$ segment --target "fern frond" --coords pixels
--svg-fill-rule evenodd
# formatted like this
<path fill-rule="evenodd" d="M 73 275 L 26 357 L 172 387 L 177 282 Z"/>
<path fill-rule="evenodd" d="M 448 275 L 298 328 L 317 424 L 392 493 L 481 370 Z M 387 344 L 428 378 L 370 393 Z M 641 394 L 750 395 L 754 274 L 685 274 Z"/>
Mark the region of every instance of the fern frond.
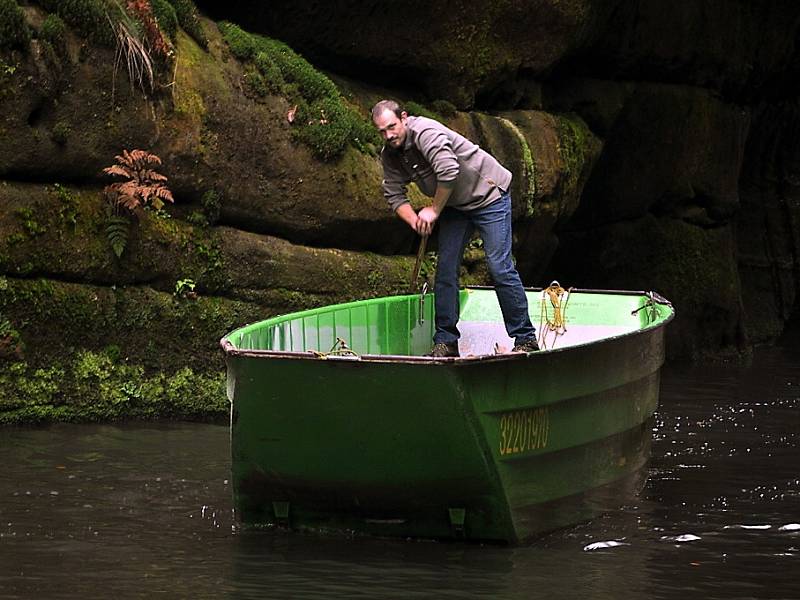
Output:
<path fill-rule="evenodd" d="M 161 186 L 156 191 L 156 195 L 160 198 L 169 202 L 174 203 L 174 199 L 171 192 L 168 188 Z"/>
<path fill-rule="evenodd" d="M 164 201 L 175 202 L 172 194 L 165 184 L 168 179 L 165 175 L 157 172 L 152 166 L 161 164 L 161 159 L 155 154 L 139 149 L 128 150 L 123 148 L 122 154 L 114 157 L 118 163 L 102 169 L 105 174 L 124 177 L 126 180 L 107 185 L 104 189 L 109 202 L 117 211 L 120 207 L 130 212 L 151 205 L 158 211 L 164 206 Z"/>
<path fill-rule="evenodd" d="M 120 258 L 127 246 L 128 241 L 130 221 L 127 217 L 113 215 L 108 217 L 108 223 L 106 229 L 107 238 L 115 255 Z"/>
<path fill-rule="evenodd" d="M 144 170 L 140 173 L 140 177 L 144 180 L 155 181 L 167 181 L 167 177 L 155 171 L 147 169 L 149 170 Z"/>
<path fill-rule="evenodd" d="M 132 171 L 128 167 L 119 165 L 112 165 L 112 166 L 104 168 L 103 172 L 110 175 L 117 175 L 130 178 L 133 176 Z"/>
<path fill-rule="evenodd" d="M 141 200 L 137 196 L 133 195 L 126 195 L 120 194 L 117 201 L 120 205 L 124 206 L 128 211 L 134 211 L 139 208 L 142 204 Z"/>

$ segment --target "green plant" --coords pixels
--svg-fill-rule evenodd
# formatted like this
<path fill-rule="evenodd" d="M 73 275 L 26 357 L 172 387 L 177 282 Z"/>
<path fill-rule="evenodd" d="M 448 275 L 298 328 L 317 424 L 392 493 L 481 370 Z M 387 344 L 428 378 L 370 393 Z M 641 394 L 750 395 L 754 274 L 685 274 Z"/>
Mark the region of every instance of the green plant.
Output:
<path fill-rule="evenodd" d="M 103 173 L 123 177 L 126 181 L 110 184 L 103 189 L 107 197 L 111 197 L 116 205 L 120 205 L 132 213 L 141 208 L 151 206 L 159 211 L 164 205 L 164 201 L 174 202 L 172 194 L 165 184 L 167 177 L 157 172 L 154 167 L 162 164 L 161 159 L 156 155 L 143 150 L 135 149 L 130 151 L 124 150 L 122 154 L 115 156 L 117 164 L 104 168 Z"/>
<path fill-rule="evenodd" d="M 186 217 L 186 221 L 191 224 L 196 226 L 203 227 L 208 226 L 208 220 L 206 216 L 203 212 L 197 211 L 193 211 Z"/>
<path fill-rule="evenodd" d="M 111 213 L 107 215 L 106 226 L 106 235 L 112 250 L 117 257 L 120 258 L 127 246 L 131 221 L 130 216 L 123 214 L 115 214 Z"/>
<path fill-rule="evenodd" d="M 13 75 L 16 71 L 17 67 L 14 65 L 10 65 L 6 63 L 0 59 L 0 75 L 4 76 L 9 76 Z"/>
<path fill-rule="evenodd" d="M 197 8 L 191 0 L 169 0 L 176 12 L 178 22 L 183 30 L 187 32 L 202 48 L 207 49 L 208 45 L 208 40 L 198 16 Z"/>
<path fill-rule="evenodd" d="M 201 205 L 209 224 L 214 224 L 219 220 L 221 212 L 221 195 L 218 191 L 211 189 L 203 193 L 201 200 Z"/>
<path fill-rule="evenodd" d="M 347 108 L 337 98 L 322 98 L 307 108 L 301 116 L 306 125 L 297 130 L 297 137 L 303 141 L 311 148 L 315 155 L 324 160 L 329 160 L 340 154 L 348 142 L 352 131 L 352 123 L 347 112 Z"/>
<path fill-rule="evenodd" d="M 433 119 L 438 120 L 442 120 L 442 117 L 433 111 L 428 109 L 422 105 L 416 102 L 412 101 L 404 102 L 404 107 L 410 115 L 418 116 L 422 116 Z"/>
<path fill-rule="evenodd" d="M 69 226 L 74 231 L 77 225 L 77 218 L 78 214 L 77 201 L 70 191 L 60 184 L 56 183 L 54 186 L 55 193 L 60 202 L 59 217 L 62 222 Z"/>
<path fill-rule="evenodd" d="M 118 23 L 112 23 L 117 48 L 113 72 L 112 103 L 115 93 L 116 75 L 120 64 L 124 58 L 128 73 L 131 87 L 138 85 L 145 95 L 154 88 L 154 70 L 153 61 L 149 51 L 141 39 L 135 27 L 121 19 Z"/>
<path fill-rule="evenodd" d="M 57 144 L 61 145 L 65 145 L 68 139 L 68 137 L 71 131 L 69 124 L 63 121 L 60 121 L 56 123 L 51 131 L 51 137 L 53 141 Z"/>
<path fill-rule="evenodd" d="M 124 177 L 125 181 L 109 184 L 103 189 L 108 205 L 106 233 L 112 249 L 117 257 L 121 257 L 127 245 L 132 215 L 145 208 L 151 208 L 161 213 L 165 201 L 174 202 L 172 194 L 165 184 L 168 178 L 154 170 L 154 165 L 161 165 L 161 160 L 157 155 L 141 150 L 135 149 L 129 152 L 124 149 L 122 155 L 115 156 L 117 164 L 102 169 L 106 174 Z"/>
<path fill-rule="evenodd" d="M 113 46 L 115 39 L 113 31 L 109 25 L 119 18 L 124 11 L 121 6 L 105 2 L 101 0 L 37 0 L 38 4 L 48 11 L 56 14 L 67 23 L 73 27 L 84 37 L 96 43 L 106 46 Z"/>
<path fill-rule="evenodd" d="M 244 78 L 249 87 L 259 96 L 263 97 L 267 95 L 268 90 L 266 82 L 263 76 L 256 70 L 250 69 L 244 73 Z"/>
<path fill-rule="evenodd" d="M 453 104 L 446 100 L 441 99 L 433 101 L 430 105 L 431 110 L 447 118 L 456 116 L 457 112 L 457 108 Z"/>
<path fill-rule="evenodd" d="M 176 37 L 178 25 L 178 19 L 176 11 L 172 4 L 166 0 L 150 0 L 152 10 L 159 28 L 167 34 L 170 39 L 174 41 Z"/>
<path fill-rule="evenodd" d="M 267 53 L 262 51 L 255 54 L 254 62 L 258 70 L 263 76 L 267 87 L 274 93 L 283 93 L 285 89 L 286 83 L 279 67 L 270 57 Z"/>
<path fill-rule="evenodd" d="M 171 45 L 162 32 L 157 20 L 151 0 L 126 0 L 127 12 L 134 16 L 138 24 L 137 33 L 141 32 L 140 40 L 142 41 L 149 52 L 160 58 L 168 60 L 174 54 Z"/>
<path fill-rule="evenodd" d="M 0 360 L 11 358 L 22 359 L 23 349 L 19 332 L 13 326 L 9 320 L 0 313 Z"/>
<path fill-rule="evenodd" d="M 258 45 L 256 37 L 246 32 L 234 24 L 227 22 L 220 22 L 219 28 L 232 54 L 237 58 L 241 60 L 248 60 L 253 58 L 256 54 L 258 50 Z"/>
<path fill-rule="evenodd" d="M 0 0 L 0 48 L 15 48 L 26 49 L 30 43 L 31 35 L 30 30 L 25 19 L 24 13 L 15 0 Z"/>
<path fill-rule="evenodd" d="M 36 220 L 33 209 L 29 207 L 26 207 L 15 210 L 16 214 L 20 219 L 24 228 L 30 237 L 35 237 L 41 235 L 46 231 L 43 225 L 42 225 Z"/>
<path fill-rule="evenodd" d="M 183 298 L 196 298 L 196 294 L 194 291 L 196 286 L 196 282 L 190 278 L 181 279 L 176 282 L 174 290 L 174 295 Z"/>
<path fill-rule="evenodd" d="M 45 19 L 42 24 L 40 32 L 40 37 L 49 43 L 59 55 L 64 56 L 66 52 L 66 26 L 63 20 L 57 14 L 49 14 Z"/>

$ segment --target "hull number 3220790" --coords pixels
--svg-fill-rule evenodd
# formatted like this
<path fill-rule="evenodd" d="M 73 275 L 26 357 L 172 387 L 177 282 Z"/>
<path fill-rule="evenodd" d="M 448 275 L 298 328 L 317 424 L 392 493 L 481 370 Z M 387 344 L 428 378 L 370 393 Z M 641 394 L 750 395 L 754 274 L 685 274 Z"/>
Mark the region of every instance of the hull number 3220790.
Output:
<path fill-rule="evenodd" d="M 502 456 L 511 455 L 546 447 L 548 442 L 550 425 L 548 411 L 546 407 L 541 408 L 521 410 L 506 413 L 501 416 L 499 422 L 499 440 L 500 444 L 499 451 Z"/>

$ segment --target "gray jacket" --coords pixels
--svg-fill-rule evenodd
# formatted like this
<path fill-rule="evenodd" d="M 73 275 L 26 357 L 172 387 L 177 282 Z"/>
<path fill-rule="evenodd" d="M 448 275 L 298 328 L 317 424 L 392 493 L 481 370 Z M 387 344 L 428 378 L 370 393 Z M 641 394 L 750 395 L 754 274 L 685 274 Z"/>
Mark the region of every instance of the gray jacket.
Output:
<path fill-rule="evenodd" d="M 449 183 L 454 186 L 446 206 L 466 211 L 485 207 L 499 198 L 503 192 L 509 190 L 512 174 L 491 155 L 469 140 L 435 120 L 424 117 L 408 117 L 406 125 L 407 133 L 403 149 L 399 151 L 385 145 L 380 155 L 384 172 L 383 189 L 385 198 L 393 211 L 407 201 L 407 185 L 413 181 L 425 195 L 433 198 L 438 182 Z"/>

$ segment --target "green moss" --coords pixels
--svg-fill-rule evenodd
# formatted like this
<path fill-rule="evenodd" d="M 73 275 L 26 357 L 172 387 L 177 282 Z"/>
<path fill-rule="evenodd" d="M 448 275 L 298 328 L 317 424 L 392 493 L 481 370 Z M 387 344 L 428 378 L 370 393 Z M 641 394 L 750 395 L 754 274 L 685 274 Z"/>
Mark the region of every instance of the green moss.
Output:
<path fill-rule="evenodd" d="M 251 71 L 247 72 L 246 79 L 256 92 L 263 95 L 266 90 L 285 95 L 290 103 L 298 107 L 297 114 L 294 120 L 296 137 L 311 148 L 315 156 L 323 160 L 331 160 L 340 156 L 349 144 L 363 152 L 374 152 L 380 141 L 377 133 L 368 121 L 346 102 L 333 82 L 285 44 L 279 41 L 246 32 L 232 23 L 222 22 L 218 26 L 233 55 L 244 62 L 252 62 L 263 78 L 256 78 Z"/>
<path fill-rule="evenodd" d="M 221 211 L 221 204 L 222 198 L 220 193 L 217 190 L 211 189 L 203 193 L 201 200 L 201 206 L 209 224 L 214 224 L 219 220 Z"/>
<path fill-rule="evenodd" d="M 51 139 L 57 144 L 62 145 L 62 146 L 66 144 L 70 133 L 71 133 L 71 128 L 68 123 L 62 121 L 58 121 L 53 127 L 51 131 Z"/>
<path fill-rule="evenodd" d="M 457 108 L 450 102 L 446 100 L 440 99 L 441 100 L 436 100 L 431 103 L 431 109 L 436 113 L 440 114 L 446 118 L 455 117 L 457 113 Z"/>
<path fill-rule="evenodd" d="M 42 23 L 40 34 L 41 39 L 49 43 L 55 51 L 57 55 L 62 57 L 66 55 L 66 26 L 63 20 L 58 16 L 54 14 L 49 14 Z"/>
<path fill-rule="evenodd" d="M 268 53 L 264 52 L 258 52 L 253 59 L 256 67 L 263 76 L 267 87 L 272 93 L 277 94 L 285 93 L 286 87 L 286 83 L 279 67 L 270 57 Z"/>
<path fill-rule="evenodd" d="M 578 115 L 557 115 L 559 142 L 559 152 L 564 164 L 564 174 L 567 179 L 569 188 L 574 188 L 583 170 L 589 152 L 587 146 L 589 134 L 588 127 Z"/>
<path fill-rule="evenodd" d="M 525 191 L 525 196 L 526 216 L 530 217 L 535 214 L 537 186 L 535 164 L 531 150 L 526 138 L 522 132 L 514 123 L 507 119 L 498 117 L 499 121 L 511 131 L 520 144 L 522 154 L 523 166 L 523 175 L 527 182 L 527 188 Z"/>
<path fill-rule="evenodd" d="M 322 98 L 306 108 L 299 116 L 304 125 L 295 130 L 296 136 L 310 147 L 316 156 L 324 160 L 328 160 L 336 157 L 342 153 L 350 138 L 353 123 L 349 117 L 348 110 L 337 98 Z"/>
<path fill-rule="evenodd" d="M 222 419 L 228 414 L 229 405 L 225 392 L 225 377 L 223 372 L 199 373 L 185 366 L 172 373 L 146 374 L 142 366 L 120 361 L 113 346 L 101 352 L 81 351 L 72 360 L 45 368 L 34 368 L 25 363 L 3 364 L 0 368 L 0 425 L 52 422 L 76 422 L 166 418 L 195 419 Z"/>
<path fill-rule="evenodd" d="M 205 214 L 199 211 L 192 211 L 186 218 L 187 222 L 195 226 L 204 227 L 210 225 Z"/>
<path fill-rule="evenodd" d="M 12 360 L 21 358 L 23 350 L 21 335 L 11 322 L 0 312 L 0 360 Z M 2 279 L 5 283 L 5 278 Z"/>
<path fill-rule="evenodd" d="M 20 340 L 29 351 L 25 357 L 32 367 L 44 367 L 64 361 L 82 349 L 96 352 L 111 344 L 118 346 L 122 353 L 121 360 L 127 363 L 143 365 L 147 373 L 170 372 L 187 366 L 203 372 L 224 366 L 217 341 L 228 331 L 239 325 L 262 318 L 263 309 L 255 304 L 202 295 L 206 285 L 189 270 L 178 278 L 195 280 L 200 296 L 193 302 L 180 301 L 173 296 L 174 280 L 167 291 L 156 291 L 148 288 L 130 287 L 108 288 L 35 279 L 9 278 L 10 288 L 0 292 L 0 314 L 11 322 L 21 335 Z"/>
<path fill-rule="evenodd" d="M 204 49 L 208 48 L 208 40 L 199 18 L 197 9 L 192 0 L 169 0 L 175 11 L 178 22 L 182 29 Z"/>
<path fill-rule="evenodd" d="M 115 42 L 115 36 L 108 19 L 107 14 L 111 15 L 112 20 L 118 18 L 122 10 L 119 5 L 111 0 L 37 0 L 38 4 L 47 10 L 58 15 L 64 21 L 74 28 L 84 37 L 96 43 L 106 46 L 113 46 Z"/>
<path fill-rule="evenodd" d="M 266 81 L 259 71 L 253 68 L 250 68 L 245 70 L 244 78 L 249 88 L 257 95 L 263 97 L 267 96 L 269 90 L 268 89 Z"/>
<path fill-rule="evenodd" d="M 69 230 L 74 233 L 77 226 L 77 218 L 79 213 L 78 208 L 78 201 L 71 191 L 59 183 L 53 185 L 53 189 L 59 202 L 58 217 L 60 222 Z"/>
<path fill-rule="evenodd" d="M 256 36 L 251 35 L 232 23 L 226 22 L 220 22 L 219 28 L 232 54 L 237 58 L 244 61 L 254 58 L 258 51 L 258 41 Z"/>
<path fill-rule="evenodd" d="M 152 9 L 158 25 L 161 30 L 168 35 L 173 42 L 175 41 L 178 27 L 178 20 L 175 8 L 166 0 L 151 0 Z"/>
<path fill-rule="evenodd" d="M 30 43 L 31 35 L 30 30 L 25 19 L 24 13 L 15 0 L 0 0 L 0 48 L 12 48 L 27 49 Z"/>
<path fill-rule="evenodd" d="M 409 115 L 417 116 L 421 116 L 437 120 L 438 121 L 442 121 L 443 117 L 435 111 L 431 110 L 416 102 L 412 101 L 404 102 L 404 107 Z"/>
<path fill-rule="evenodd" d="M 46 229 L 37 219 L 33 209 L 28 207 L 18 209 L 14 212 L 20 220 L 25 230 L 30 237 L 35 237 L 45 233 Z"/>

